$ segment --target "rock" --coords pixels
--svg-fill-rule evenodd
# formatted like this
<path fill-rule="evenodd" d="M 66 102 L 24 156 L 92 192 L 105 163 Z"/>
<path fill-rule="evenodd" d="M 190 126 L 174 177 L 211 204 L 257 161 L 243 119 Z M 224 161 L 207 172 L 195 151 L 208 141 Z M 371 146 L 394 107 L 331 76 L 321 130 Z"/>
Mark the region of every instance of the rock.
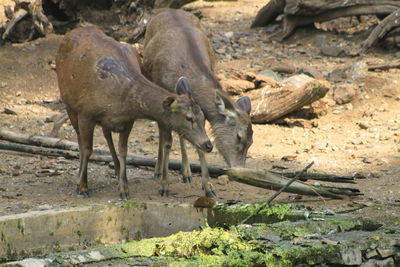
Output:
<path fill-rule="evenodd" d="M 274 30 L 277 30 L 280 26 L 280 24 L 274 24 L 267 26 L 266 31 L 268 33 L 272 33 L 276 31 Z"/>
<path fill-rule="evenodd" d="M 342 84 L 344 85 L 340 85 L 334 90 L 333 97 L 337 104 L 341 105 L 344 104 L 351 102 L 354 98 L 356 94 L 356 90 L 354 89 L 354 85 L 350 84 Z"/>
<path fill-rule="evenodd" d="M 368 260 L 368 261 L 361 264 L 360 267 L 385 267 L 396 266 L 393 258 L 387 258 L 389 259 L 382 260 L 378 260 L 374 259 Z"/>
<path fill-rule="evenodd" d="M 48 210 L 52 209 L 52 206 L 48 204 L 42 204 L 44 205 L 39 205 L 38 208 L 40 210 Z"/>
<path fill-rule="evenodd" d="M 318 47 L 319 48 L 320 48 L 324 47 L 326 43 L 326 39 L 325 35 L 317 35 L 314 40 L 314 45 Z"/>
<path fill-rule="evenodd" d="M 378 254 L 376 250 L 377 249 L 370 249 L 372 250 L 368 250 L 365 254 L 365 257 L 368 259 L 378 256 Z"/>
<path fill-rule="evenodd" d="M 339 46 L 322 46 L 320 49 L 321 53 L 326 56 L 329 56 L 336 57 L 343 53 L 345 51 Z"/>
<path fill-rule="evenodd" d="M 361 129 L 368 129 L 370 126 L 368 122 L 359 122 L 358 125 Z"/>
<path fill-rule="evenodd" d="M 360 265 L 362 262 L 362 256 L 360 248 L 357 247 L 351 248 L 345 246 L 340 249 L 340 253 L 342 260 L 345 265 Z"/>
<path fill-rule="evenodd" d="M 19 112 L 20 111 L 16 108 L 4 108 L 3 114 L 4 113 L 10 115 L 17 115 Z"/>
<path fill-rule="evenodd" d="M 309 77 L 310 76 L 303 74 L 299 74 L 301 75 L 295 75 L 283 80 L 283 83 L 292 85 L 295 89 L 297 89 L 314 80 L 313 78 Z"/>
<path fill-rule="evenodd" d="M 282 81 L 282 78 L 275 72 L 271 70 L 264 70 L 257 73 L 257 74 L 266 76 L 273 79 L 277 81 Z"/>
<path fill-rule="evenodd" d="M 231 30 L 230 32 L 227 32 L 223 35 L 227 38 L 232 38 L 234 34 Z"/>
<path fill-rule="evenodd" d="M 324 79 L 324 75 L 318 71 L 314 69 L 307 67 L 303 67 L 305 68 L 301 68 L 298 72 L 300 74 L 305 74 L 316 79 Z"/>
<path fill-rule="evenodd" d="M 394 247 L 390 247 L 392 248 L 377 248 L 377 251 L 381 258 L 386 258 L 394 255 L 396 251 Z"/>
<path fill-rule="evenodd" d="M 371 164 L 372 162 L 372 160 L 370 158 L 366 157 L 364 158 L 363 158 L 362 162 L 367 164 Z"/>
<path fill-rule="evenodd" d="M 229 183 L 229 179 L 227 175 L 222 175 L 218 177 L 217 184 L 222 185 L 227 185 Z"/>
<path fill-rule="evenodd" d="M 346 75 L 345 71 L 341 69 L 334 69 L 333 71 L 328 74 L 328 80 L 332 82 L 340 82 L 345 80 L 347 76 Z"/>
<path fill-rule="evenodd" d="M 46 116 L 45 123 L 55 122 L 60 114 L 49 114 L 47 115 Z"/>

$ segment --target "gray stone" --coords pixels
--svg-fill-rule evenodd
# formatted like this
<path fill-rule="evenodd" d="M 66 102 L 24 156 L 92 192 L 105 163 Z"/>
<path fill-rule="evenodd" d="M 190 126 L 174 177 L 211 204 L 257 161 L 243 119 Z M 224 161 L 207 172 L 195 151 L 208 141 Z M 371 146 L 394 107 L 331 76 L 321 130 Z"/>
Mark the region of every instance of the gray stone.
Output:
<path fill-rule="evenodd" d="M 304 67 L 299 70 L 299 73 L 305 74 L 312 77 L 316 79 L 323 79 L 324 77 L 324 75 L 320 72 L 314 69 L 308 67 Z"/>
<path fill-rule="evenodd" d="M 344 104 L 351 102 L 354 98 L 356 94 L 356 89 L 355 89 L 353 84 L 342 84 L 344 85 L 340 85 L 334 89 L 333 97 L 336 103 L 341 105 Z"/>
<path fill-rule="evenodd" d="M 320 49 L 322 54 L 326 56 L 329 56 L 336 57 L 343 53 L 344 49 L 338 46 L 322 46 Z"/>
<path fill-rule="evenodd" d="M 341 256 L 342 260 L 345 265 L 360 265 L 362 262 L 362 256 L 361 251 L 358 247 L 352 248 L 346 247 L 342 247 L 340 251 Z"/>
<path fill-rule="evenodd" d="M 368 260 L 368 261 L 361 264 L 360 267 L 393 267 L 395 266 L 395 262 L 394 262 L 393 258 L 387 258 L 389 259 L 382 260 L 378 260 L 374 259 Z"/>
<path fill-rule="evenodd" d="M 394 247 L 389 247 L 391 248 L 377 248 L 377 252 L 378 252 L 381 258 L 386 258 L 394 255 L 396 251 Z"/>
<path fill-rule="evenodd" d="M 47 266 L 50 262 L 50 260 L 45 259 L 41 259 L 29 258 L 17 262 L 6 264 L 6 266 L 8 265 L 12 266 L 29 267 L 42 267 Z"/>
<path fill-rule="evenodd" d="M 295 89 L 297 89 L 306 84 L 314 80 L 314 79 L 304 74 L 302 74 L 298 75 L 292 76 L 284 80 L 283 79 L 283 83 L 292 85 Z"/>
<path fill-rule="evenodd" d="M 275 72 L 271 70 L 264 70 L 257 73 L 258 74 L 263 75 L 271 78 L 277 81 L 282 81 L 282 78 Z"/>
<path fill-rule="evenodd" d="M 377 253 L 376 249 L 372 249 L 368 250 L 365 254 L 365 258 L 370 259 L 375 257 L 378 256 L 378 251 Z"/>
<path fill-rule="evenodd" d="M 317 35 L 315 38 L 314 42 L 315 46 L 320 47 L 318 48 L 323 48 L 321 47 L 325 46 L 326 42 L 326 37 L 323 35 Z"/>

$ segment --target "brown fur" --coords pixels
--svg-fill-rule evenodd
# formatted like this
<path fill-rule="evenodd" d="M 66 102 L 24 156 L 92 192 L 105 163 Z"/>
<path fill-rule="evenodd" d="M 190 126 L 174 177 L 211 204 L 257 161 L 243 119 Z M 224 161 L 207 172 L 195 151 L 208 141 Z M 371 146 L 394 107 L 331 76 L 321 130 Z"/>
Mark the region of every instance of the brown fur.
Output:
<path fill-rule="evenodd" d="M 129 194 L 126 176 L 126 159 L 128 138 L 134 122 L 137 118 L 145 118 L 157 121 L 160 129 L 160 147 L 159 151 L 162 155 L 158 163 L 163 169 L 162 191 L 167 185 L 166 176 L 169 148 L 170 133 L 172 129 L 189 139 L 198 148 L 209 151 L 212 146 L 204 130 L 204 116 L 197 104 L 192 101 L 189 89 L 182 87 L 182 78 L 176 87 L 184 94 L 178 95 L 168 91 L 154 84 L 144 77 L 141 72 L 137 52 L 132 46 L 119 43 L 108 37 L 96 27 L 86 27 L 73 30 L 66 34 L 64 39 L 59 48 L 56 59 L 57 73 L 61 96 L 72 124 L 77 133 L 80 150 L 80 156 L 81 164 L 79 173 L 80 179 L 78 186 L 78 192 L 88 196 L 87 175 L 87 168 L 88 160 L 92 152 L 93 140 L 93 131 L 96 124 L 101 126 L 113 157 L 116 173 L 120 181 L 120 193 L 122 198 L 128 198 Z M 120 133 L 119 146 L 119 161 L 116 154 L 111 135 L 111 131 Z"/>
<path fill-rule="evenodd" d="M 215 61 L 212 47 L 200 25 L 199 20 L 189 13 L 178 10 L 167 10 L 155 16 L 149 23 L 146 30 L 144 54 L 143 59 L 143 67 L 145 75 L 155 83 L 171 91 L 178 77 L 183 76 L 187 77 L 192 85 L 193 97 L 201 107 L 207 119 L 211 124 L 217 147 L 229 166 L 244 166 L 247 151 L 252 142 L 252 129 L 249 115 L 251 107 L 249 97 L 244 97 L 236 102 L 231 99 L 222 89 L 214 74 Z M 199 153 L 202 166 L 203 187 L 208 195 L 210 191 L 207 180 L 208 176 L 207 167 L 204 157 Z M 183 176 L 190 176 L 190 168 L 183 167 Z M 182 143 L 183 162 L 187 162 L 185 149 Z"/>

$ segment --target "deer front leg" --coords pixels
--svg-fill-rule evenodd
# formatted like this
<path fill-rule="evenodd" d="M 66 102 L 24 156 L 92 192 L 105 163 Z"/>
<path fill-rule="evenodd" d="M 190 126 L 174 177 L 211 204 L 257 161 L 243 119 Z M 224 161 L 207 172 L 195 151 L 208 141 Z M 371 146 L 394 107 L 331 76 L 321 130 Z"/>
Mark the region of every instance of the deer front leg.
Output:
<path fill-rule="evenodd" d="M 211 187 L 209 181 L 209 175 L 208 166 L 205 157 L 205 153 L 202 151 L 198 149 L 196 149 L 199 156 L 200 163 L 201 167 L 202 185 L 203 190 L 204 190 L 206 198 L 207 197 L 213 197 L 211 198 L 217 197 L 216 193 Z"/>
<path fill-rule="evenodd" d="M 192 182 L 192 175 L 189 162 L 188 159 L 185 139 L 181 136 L 178 138 L 180 139 L 180 143 L 182 159 L 181 172 L 184 184 L 185 183 L 187 182 L 190 183 Z"/>
<path fill-rule="evenodd" d="M 159 147 L 161 151 L 160 150 L 161 157 L 160 155 L 158 161 L 160 161 L 159 165 L 159 169 L 160 167 L 162 173 L 160 182 L 161 188 L 158 193 L 162 196 L 168 196 L 169 192 L 169 188 L 168 179 L 167 175 L 168 175 L 169 154 L 171 147 L 172 143 L 172 139 L 171 130 L 169 129 L 164 129 L 159 127 L 159 132 L 160 132 L 159 136 L 160 140 L 159 139 L 160 144 Z"/>
<path fill-rule="evenodd" d="M 112 138 L 112 136 L 111 131 L 103 127 L 102 130 L 103 130 L 103 134 L 107 142 L 114 164 L 114 168 L 115 174 L 119 182 L 120 174 L 119 176 L 120 170 L 120 163 L 118 159 Z"/>
<path fill-rule="evenodd" d="M 129 199 L 129 192 L 127 179 L 126 172 L 126 162 L 127 150 L 128 140 L 133 124 L 129 124 L 120 134 L 119 141 L 119 158 L 120 156 L 119 162 L 120 160 L 119 184 L 120 198 L 123 199 Z"/>

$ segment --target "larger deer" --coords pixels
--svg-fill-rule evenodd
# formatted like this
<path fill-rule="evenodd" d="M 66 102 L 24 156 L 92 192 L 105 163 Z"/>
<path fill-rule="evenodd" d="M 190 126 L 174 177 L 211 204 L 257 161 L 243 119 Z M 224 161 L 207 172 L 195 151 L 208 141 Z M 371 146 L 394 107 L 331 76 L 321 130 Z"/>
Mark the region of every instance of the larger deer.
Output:
<path fill-rule="evenodd" d="M 154 82 L 170 91 L 174 89 L 174 81 L 181 76 L 187 77 L 192 85 L 193 98 L 200 106 L 206 118 L 210 122 L 215 139 L 216 145 L 229 167 L 236 166 L 244 166 L 248 149 L 252 143 L 252 127 L 249 115 L 251 108 L 250 99 L 245 96 L 234 102 L 222 89 L 214 73 L 215 60 L 212 48 L 208 39 L 202 29 L 199 20 L 191 14 L 180 10 L 167 10 L 154 16 L 147 26 L 144 44 L 143 61 L 144 74 Z M 206 196 L 214 197 L 217 195 L 208 183 L 209 175 L 204 153 L 198 150 L 201 165 L 202 185 Z M 184 139 L 180 139 L 182 154 L 182 173 L 184 181 L 191 181 L 191 172 L 187 156 Z M 156 175 L 162 171 L 158 168 Z"/>
<path fill-rule="evenodd" d="M 80 152 L 80 161 L 78 193 L 88 197 L 87 173 L 88 159 L 92 153 L 93 139 L 93 132 L 96 124 L 101 126 L 115 165 L 115 172 L 119 179 L 120 198 L 124 199 L 129 198 L 129 193 L 126 174 L 126 162 L 128 138 L 135 120 L 139 118 L 145 118 L 156 121 L 161 129 L 158 164 L 159 168 L 163 170 L 160 192 L 161 196 L 167 193 L 167 182 L 166 177 L 168 166 L 168 156 L 171 143 L 171 130 L 175 130 L 194 144 L 197 148 L 208 152 L 212 150 L 212 145 L 207 136 L 204 129 L 204 115 L 198 105 L 192 100 L 190 87 L 186 78 L 177 79 L 176 94 L 168 91 L 151 82 L 142 75 L 137 52 L 132 46 L 114 41 L 94 26 L 71 30 L 65 37 L 59 48 L 56 59 L 56 65 L 58 80 L 61 96 L 72 124 L 77 134 Z M 114 147 L 111 132 L 119 132 L 119 160 Z"/>

